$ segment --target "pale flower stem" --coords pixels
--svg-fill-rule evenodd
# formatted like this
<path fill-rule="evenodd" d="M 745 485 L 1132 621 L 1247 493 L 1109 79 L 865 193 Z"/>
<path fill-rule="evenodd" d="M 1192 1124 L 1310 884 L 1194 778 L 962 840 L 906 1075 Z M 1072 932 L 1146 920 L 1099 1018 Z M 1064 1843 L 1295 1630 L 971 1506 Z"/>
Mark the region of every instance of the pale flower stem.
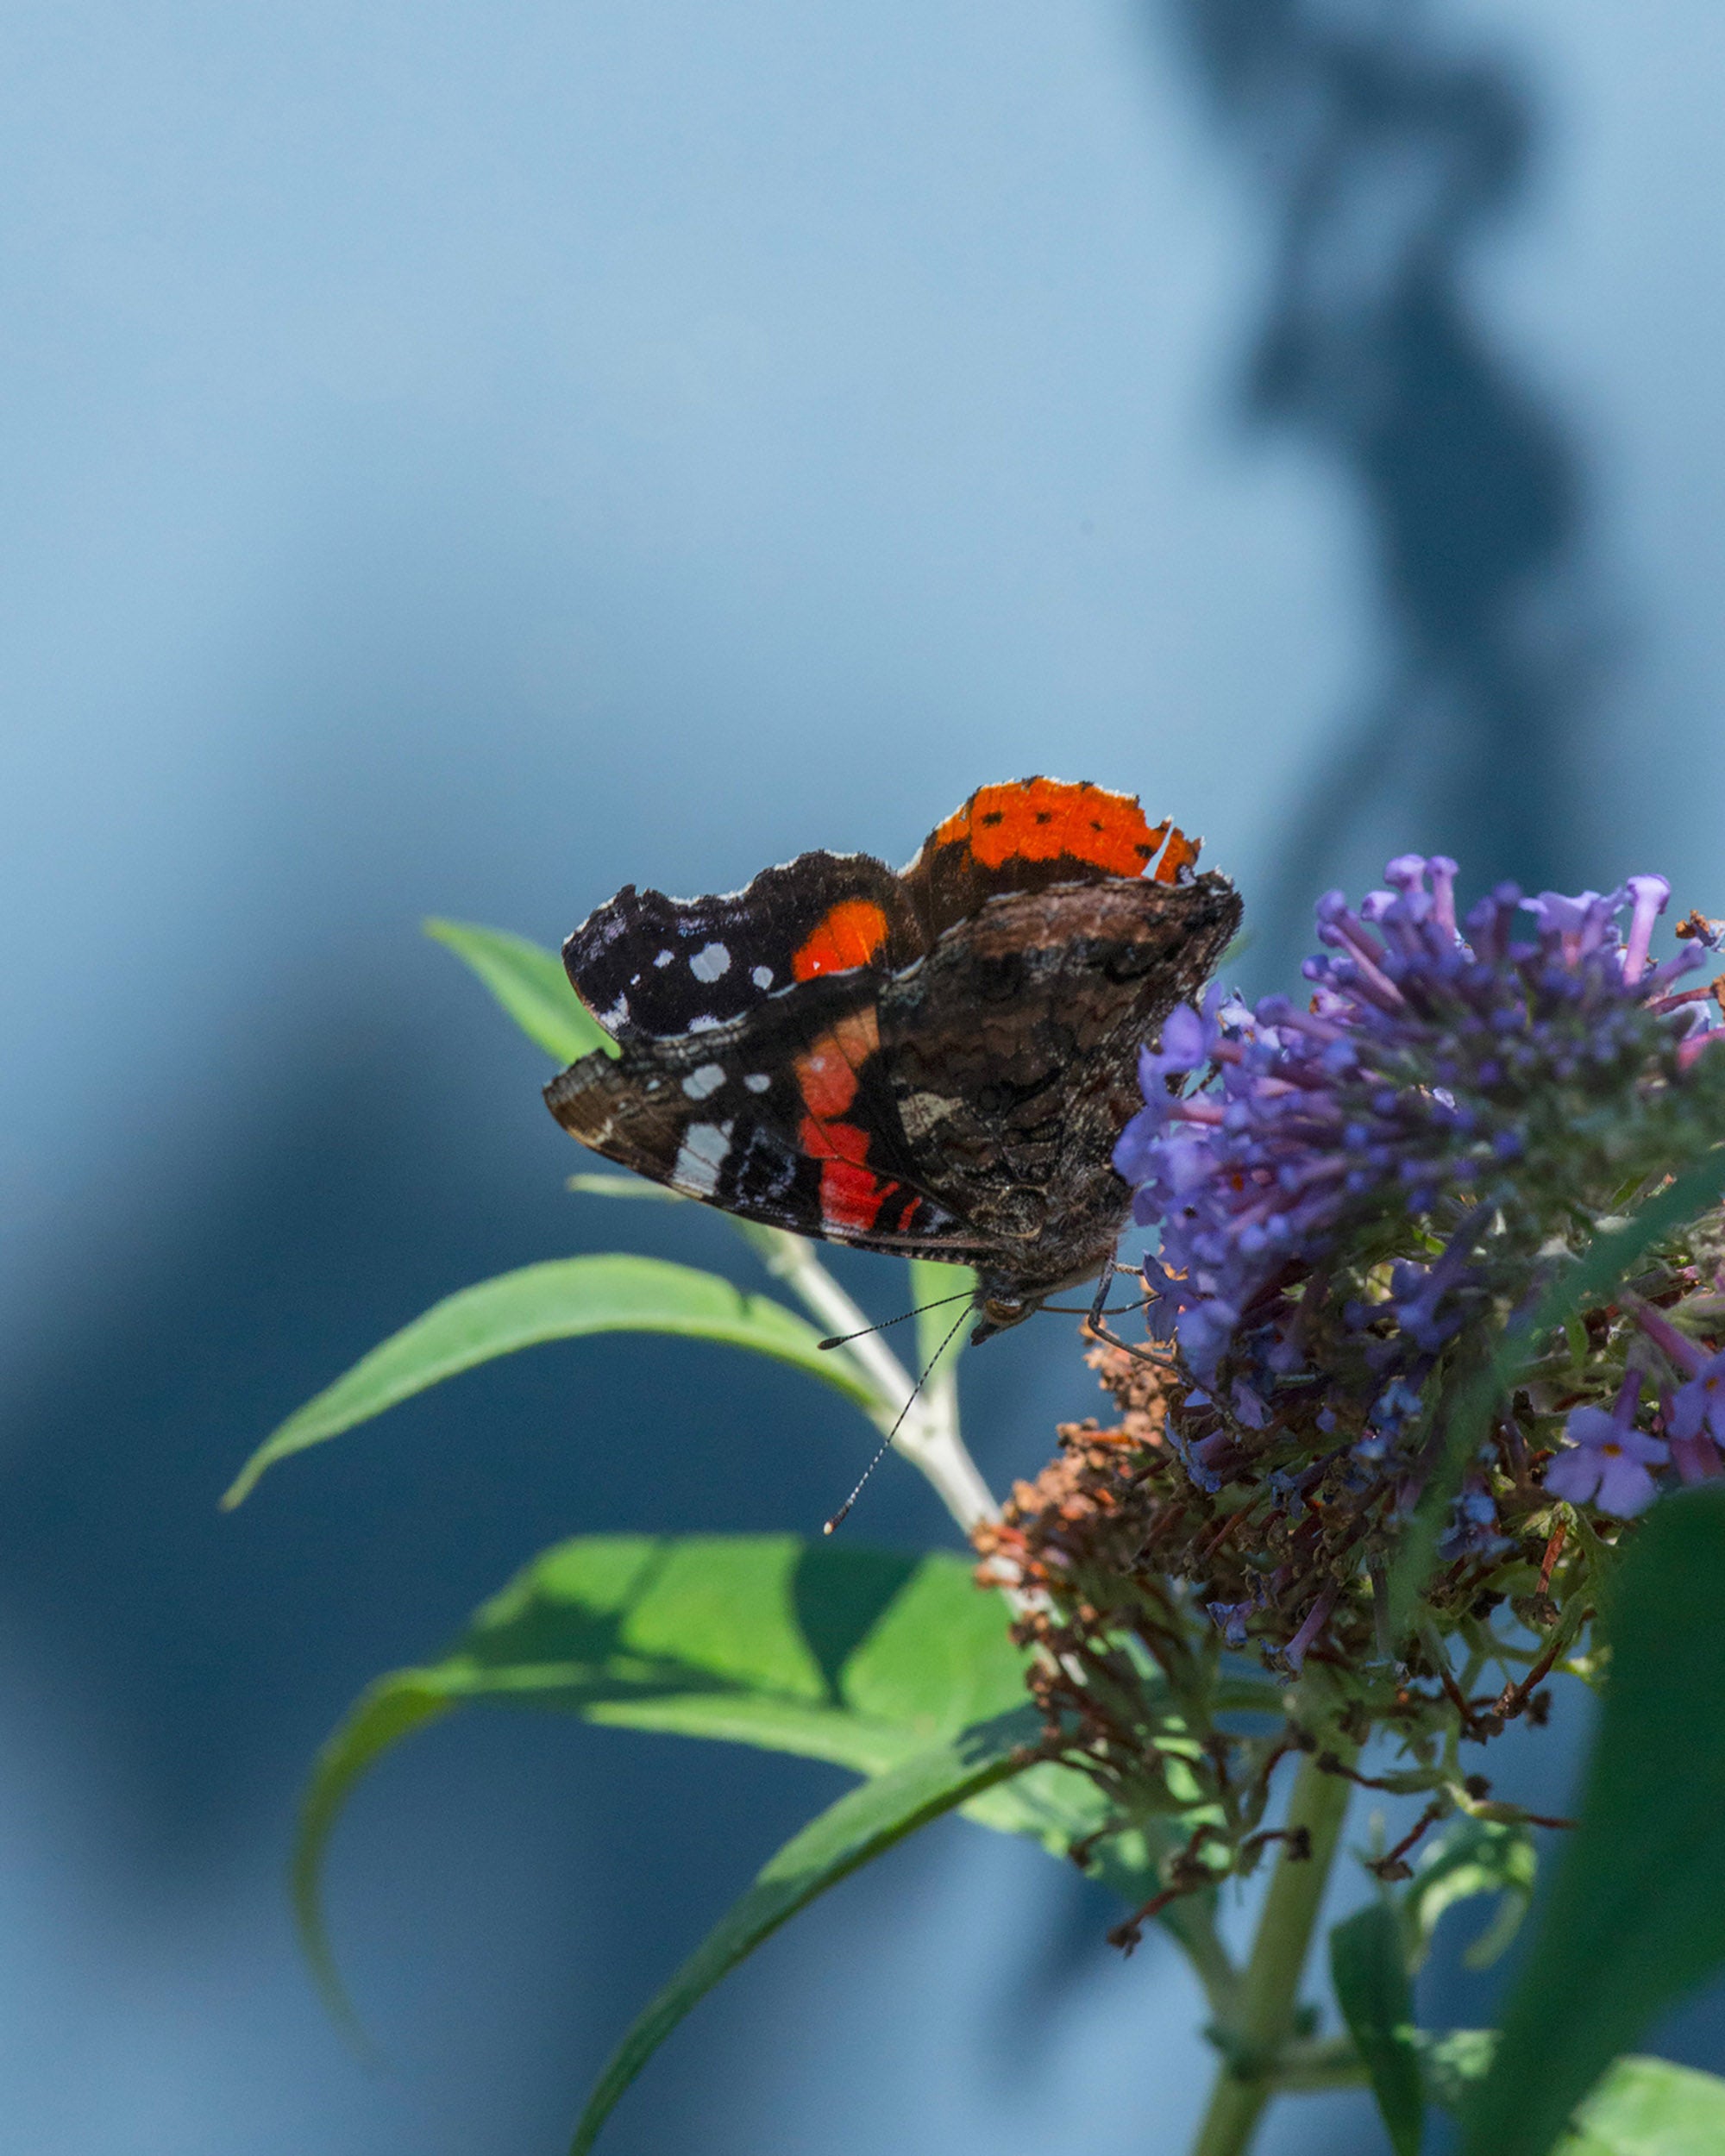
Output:
<path fill-rule="evenodd" d="M 966 1536 L 981 1521 L 998 1517 L 998 1506 L 965 1446 L 958 1428 L 957 1379 L 951 1369 L 938 1370 L 906 1413 L 915 1381 L 876 1332 L 869 1331 L 869 1318 L 825 1268 L 809 1242 L 786 1231 L 750 1227 L 750 1236 L 768 1271 L 782 1282 L 835 1336 L 861 1335 L 831 1352 L 848 1357 L 877 1396 L 871 1417 L 884 1437 L 903 1412 L 893 1448 L 923 1472 Z"/>
<path fill-rule="evenodd" d="M 1277 2067 L 1295 2028 L 1301 1980 L 1352 1789 L 1345 1777 L 1320 1769 L 1310 1754 L 1302 1759 L 1289 1801 L 1286 1826 L 1308 1831 L 1310 1854 L 1300 1861 L 1282 1853 L 1272 1875 L 1251 1950 L 1226 2034 L 1229 2042 L 1191 2156 L 1245 2156 L 1264 2107 L 1281 2084 Z"/>

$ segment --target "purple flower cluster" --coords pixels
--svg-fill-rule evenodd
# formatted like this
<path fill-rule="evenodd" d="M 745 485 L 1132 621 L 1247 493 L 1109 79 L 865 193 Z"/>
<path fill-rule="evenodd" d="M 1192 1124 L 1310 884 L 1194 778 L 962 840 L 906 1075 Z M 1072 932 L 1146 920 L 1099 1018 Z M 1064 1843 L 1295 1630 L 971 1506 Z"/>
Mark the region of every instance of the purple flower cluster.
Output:
<path fill-rule="evenodd" d="M 1146 1266 L 1153 1332 L 1176 1337 L 1182 1359 L 1237 1433 L 1293 1399 L 1360 1463 L 1391 1472 L 1421 1411 L 1421 1388 L 1446 1345 L 1534 1257 L 1576 1201 L 1598 1202 L 1659 1156 L 1647 1118 L 1709 1039 L 1697 995 L 1673 993 L 1677 977 L 1704 959 L 1694 942 L 1665 965 L 1649 964 L 1651 932 L 1671 893 L 1664 878 L 1638 875 L 1611 893 L 1525 898 L 1504 884 L 1456 921 L 1453 861 L 1408 856 L 1388 864 L 1387 884 L 1353 911 L 1333 892 L 1316 909 L 1324 955 L 1307 962 L 1310 1007 L 1273 995 L 1251 1008 L 1213 989 L 1201 1011 L 1177 1008 L 1140 1064 L 1145 1105 L 1117 1143 L 1115 1167 L 1136 1188 L 1136 1219 L 1161 1228 L 1160 1255 Z M 1565 1475 L 1578 1486 L 1589 1474 L 1604 1506 L 1629 1495 L 1652 1439 L 1625 1440 L 1620 1417 L 1609 1457 L 1585 1438 Z M 1490 1538 L 1489 1507 L 1463 1499 L 1453 1533 Z"/>

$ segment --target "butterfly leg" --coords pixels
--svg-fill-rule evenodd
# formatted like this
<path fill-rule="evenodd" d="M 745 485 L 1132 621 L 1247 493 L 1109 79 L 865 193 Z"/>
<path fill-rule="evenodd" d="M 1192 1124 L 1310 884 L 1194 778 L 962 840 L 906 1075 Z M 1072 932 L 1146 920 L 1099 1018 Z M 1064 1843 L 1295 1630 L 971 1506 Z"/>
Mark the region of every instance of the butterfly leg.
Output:
<path fill-rule="evenodd" d="M 1107 1297 L 1114 1277 L 1119 1270 L 1116 1247 L 1102 1263 L 1097 1290 L 1085 1323 L 1091 1336 L 1104 1344 L 1125 1352 L 1132 1358 L 1160 1369 L 1165 1366 L 1164 1358 L 1156 1357 L 1121 1339 L 1105 1322 Z"/>
<path fill-rule="evenodd" d="M 1107 1296 L 1117 1269 L 1117 1244 L 1103 1262 L 1100 1271 L 1097 1288 L 1086 1322 L 1093 1332 L 1098 1330 L 1105 1313 Z"/>

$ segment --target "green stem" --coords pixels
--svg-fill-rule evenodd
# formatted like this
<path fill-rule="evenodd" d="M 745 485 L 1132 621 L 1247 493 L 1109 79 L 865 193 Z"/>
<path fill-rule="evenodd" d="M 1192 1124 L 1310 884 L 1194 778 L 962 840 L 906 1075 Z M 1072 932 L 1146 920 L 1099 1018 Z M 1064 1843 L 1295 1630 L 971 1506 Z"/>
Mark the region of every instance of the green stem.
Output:
<path fill-rule="evenodd" d="M 1301 1861 L 1283 1854 L 1271 1878 L 1249 1960 L 1239 1985 L 1236 2011 L 1223 2034 L 1226 2048 L 1192 2156 L 1245 2156 L 1263 2109 L 1278 2085 L 1275 2071 L 1278 2057 L 1295 2033 L 1300 1981 L 1352 1789 L 1344 1777 L 1320 1771 L 1311 1755 L 1303 1758 L 1291 1795 L 1286 1822 L 1289 1829 L 1306 1828 L 1311 1854 Z"/>

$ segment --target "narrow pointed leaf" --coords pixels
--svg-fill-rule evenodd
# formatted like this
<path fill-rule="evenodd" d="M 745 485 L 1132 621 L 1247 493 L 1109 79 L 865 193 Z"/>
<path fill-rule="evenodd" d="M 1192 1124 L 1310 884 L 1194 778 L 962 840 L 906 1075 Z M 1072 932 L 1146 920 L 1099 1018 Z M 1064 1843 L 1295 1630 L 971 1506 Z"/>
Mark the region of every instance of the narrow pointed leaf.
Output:
<path fill-rule="evenodd" d="M 869 1412 L 875 1402 L 866 1380 L 842 1352 L 820 1352 L 819 1334 L 802 1319 L 770 1298 L 743 1293 L 719 1276 L 662 1260 L 609 1254 L 540 1263 L 458 1291 L 386 1341 L 280 1426 L 252 1457 L 222 1501 L 226 1508 L 240 1503 L 269 1465 L 329 1438 L 461 1371 L 536 1344 L 614 1332 L 647 1332 L 724 1343 L 762 1353 L 825 1382 Z"/>
<path fill-rule="evenodd" d="M 337 1996 L 319 1902 L 319 1873 L 329 1834 L 356 1782 L 402 1737 L 461 1707 L 490 1702 L 622 1726 L 753 1745 L 824 1760 L 869 1777 L 895 1768 L 928 1745 L 1016 1706 L 1023 1700 L 1022 1655 L 1008 1640 L 1003 1606 L 975 1587 L 967 1562 L 941 1551 L 913 1557 L 780 1536 L 660 1538 L 622 1536 L 575 1538 L 545 1552 L 481 1608 L 448 1655 L 433 1665 L 393 1672 L 371 1685 L 321 1751 L 303 1804 L 294 1871 L 296 1904 L 309 1954 L 332 1998 Z"/>
<path fill-rule="evenodd" d="M 302 1945 L 327 2006 L 351 2038 L 364 2045 L 363 2031 L 339 1976 L 323 1915 L 321 1899 L 321 1867 L 329 1836 L 352 1784 L 387 1751 L 405 1737 L 434 1722 L 449 1711 L 450 1702 L 434 1688 L 405 1681 L 411 1672 L 371 1687 L 356 1709 L 320 1750 L 301 1808 L 291 1879 L 291 1890 Z"/>
<path fill-rule="evenodd" d="M 591 1722 L 738 1743 L 818 1758 L 870 1777 L 894 1770 L 929 1745 L 1022 1703 L 1025 1658 L 1010 1642 L 1003 1603 L 976 1588 L 969 1562 L 946 1551 L 911 1556 L 785 1536 L 576 1537 L 542 1554 L 484 1607 L 441 1661 L 389 1674 L 370 1687 L 320 1752 L 304 1804 L 295 1866 L 296 1901 L 309 1953 L 335 1996 L 317 1889 L 323 1850 L 345 1802 L 367 1771 L 398 1739 L 451 1711 L 486 1703 L 573 1715 Z M 965 1815 L 988 1827 L 1034 1840 L 1061 1859 L 1108 1823 L 1107 1801 L 1084 1775 L 1042 1762 L 1020 1777 L 963 1802 Z M 1098 1842 L 1087 1868 L 1133 1907 L 1155 1890 L 1157 1865 L 1183 1836 L 1155 1823 Z M 1273 1684 L 1245 1679 L 1224 1683 L 1224 1703 L 1248 1707 L 1276 1695 Z M 1171 1905 L 1164 1921 L 1177 1935 L 1209 1921 L 1197 1897 Z"/>
<path fill-rule="evenodd" d="M 1377 1902 L 1333 1927 L 1329 1940 L 1331 1971 L 1338 2005 L 1365 2067 L 1395 2156 L 1419 2156 L 1424 2119 L 1424 2096 L 1419 2051 L 1415 2039 L 1411 1987 L 1403 1955 L 1402 1927 L 1392 1908 Z"/>
<path fill-rule="evenodd" d="M 581 1004 L 568 981 L 559 956 L 523 937 L 476 924 L 432 918 L 424 923 L 425 932 L 465 962 L 529 1037 L 564 1065 L 597 1050 L 615 1057 L 618 1046 Z"/>
<path fill-rule="evenodd" d="M 1725 1691 L 1725 1628 L 1717 1620 L 1719 1583 L 1725 1576 L 1725 1484 L 1716 1482 L 1663 1499 L 1640 1526 L 1601 1614 L 1613 1658 L 1576 1832 L 1560 1854 L 1554 1886 L 1508 2009 L 1496 2064 L 1465 2116 L 1469 2156 L 1545 2156 L 1575 2105 L 1657 2017 L 1725 1963 L 1725 1835 L 1720 1829 L 1720 1790 L 1725 1788 L 1725 1722 L 1716 1708 Z"/>
<path fill-rule="evenodd" d="M 918 1754 L 897 1768 L 847 1793 L 784 1846 L 760 1872 L 754 1883 L 631 2026 L 602 2073 L 576 2129 L 570 2156 L 585 2156 L 617 2102 L 664 2040 L 699 2001 L 770 1934 L 827 1890 L 930 1821 L 1022 1770 L 1039 1730 L 1038 1714 L 1028 1706 Z"/>

